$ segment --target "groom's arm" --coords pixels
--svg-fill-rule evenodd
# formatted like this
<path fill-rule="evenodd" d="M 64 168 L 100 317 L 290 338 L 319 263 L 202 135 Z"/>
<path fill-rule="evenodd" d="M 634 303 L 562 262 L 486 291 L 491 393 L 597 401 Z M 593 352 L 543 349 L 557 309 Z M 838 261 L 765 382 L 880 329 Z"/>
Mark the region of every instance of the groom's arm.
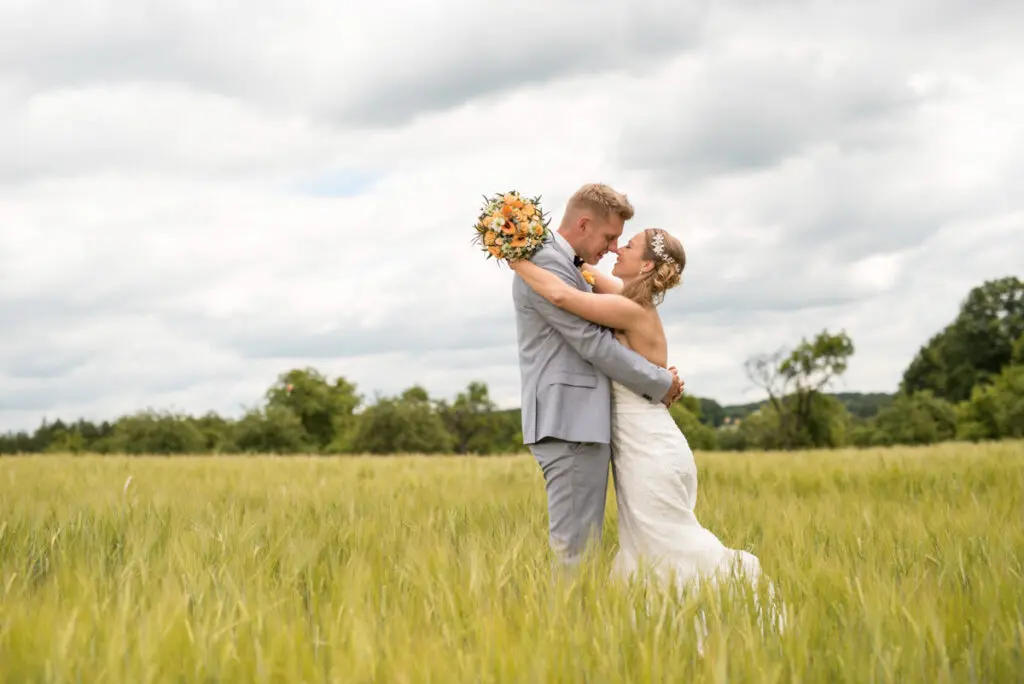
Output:
<path fill-rule="evenodd" d="M 554 305 L 530 287 L 517 276 L 517 285 L 535 310 L 581 355 L 609 377 L 650 400 L 662 400 L 668 393 L 672 385 L 672 372 L 651 363 L 642 356 L 622 345 L 602 328 Z M 533 260 L 540 266 L 550 271 L 569 284 L 576 288 L 576 278 L 571 266 L 559 259 Z"/>

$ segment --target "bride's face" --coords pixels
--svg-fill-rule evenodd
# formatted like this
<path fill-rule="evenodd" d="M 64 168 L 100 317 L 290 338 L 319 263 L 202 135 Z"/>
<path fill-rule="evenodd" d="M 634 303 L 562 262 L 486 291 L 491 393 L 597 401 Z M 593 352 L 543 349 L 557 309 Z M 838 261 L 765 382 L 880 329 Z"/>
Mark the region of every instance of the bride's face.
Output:
<path fill-rule="evenodd" d="M 617 250 L 618 257 L 612 270 L 613 275 L 627 282 L 639 276 L 643 270 L 648 267 L 649 262 L 644 259 L 646 248 L 646 236 L 644 232 L 640 232 L 632 237 L 626 244 Z"/>

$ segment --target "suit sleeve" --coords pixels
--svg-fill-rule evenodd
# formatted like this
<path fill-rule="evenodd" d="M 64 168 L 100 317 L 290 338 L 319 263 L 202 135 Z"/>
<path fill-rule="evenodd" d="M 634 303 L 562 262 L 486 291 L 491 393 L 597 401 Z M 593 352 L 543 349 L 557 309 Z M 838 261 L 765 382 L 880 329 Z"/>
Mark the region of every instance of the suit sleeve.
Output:
<path fill-rule="evenodd" d="M 517 276 L 516 286 L 532 307 L 581 355 L 609 377 L 649 400 L 661 400 L 671 387 L 672 377 L 670 372 L 651 363 L 646 359 L 618 342 L 606 329 L 555 306 L 536 292 Z M 534 261 L 572 286 L 577 287 L 576 279 L 570 265 L 557 258 L 534 259 Z"/>

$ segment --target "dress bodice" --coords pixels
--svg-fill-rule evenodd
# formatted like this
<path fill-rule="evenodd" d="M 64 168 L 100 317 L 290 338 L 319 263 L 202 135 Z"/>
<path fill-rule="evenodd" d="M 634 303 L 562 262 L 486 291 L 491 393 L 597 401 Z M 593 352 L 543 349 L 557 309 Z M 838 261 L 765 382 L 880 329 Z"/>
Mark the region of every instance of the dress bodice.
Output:
<path fill-rule="evenodd" d="M 619 382 L 612 380 L 611 382 L 613 403 L 614 411 L 621 413 L 628 413 L 649 412 L 663 410 L 667 408 L 659 401 L 649 401 Z"/>

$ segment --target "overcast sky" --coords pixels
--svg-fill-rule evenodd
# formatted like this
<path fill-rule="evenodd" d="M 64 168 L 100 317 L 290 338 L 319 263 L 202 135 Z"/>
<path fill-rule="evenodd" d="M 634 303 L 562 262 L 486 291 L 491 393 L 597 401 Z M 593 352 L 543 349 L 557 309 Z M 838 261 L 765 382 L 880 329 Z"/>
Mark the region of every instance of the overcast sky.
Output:
<path fill-rule="evenodd" d="M 857 353 L 839 390 L 892 391 L 918 346 L 952 319 L 968 289 L 988 279 L 1021 273 L 1024 251 L 1024 2 L 930 0 L 829 3 L 794 0 L 702 3 L 573 1 L 517 3 L 266 0 L 238 3 L 161 0 L 0 2 L 0 430 L 36 427 L 43 417 L 108 419 L 144 407 L 233 415 L 256 403 L 281 371 L 309 365 L 354 382 L 369 399 L 420 383 L 437 397 L 451 397 L 473 380 L 485 380 L 501 406 L 518 406 L 519 387 L 510 273 L 485 260 L 468 241 L 482 195 L 513 188 L 542 195 L 556 225 L 566 198 L 583 182 L 604 181 L 627 193 L 638 209 L 625 234 L 657 225 L 680 237 L 689 254 L 685 281 L 662 305 L 672 354 L 691 393 L 733 403 L 760 398 L 743 374 L 744 359 L 827 329 L 849 331 Z"/>

